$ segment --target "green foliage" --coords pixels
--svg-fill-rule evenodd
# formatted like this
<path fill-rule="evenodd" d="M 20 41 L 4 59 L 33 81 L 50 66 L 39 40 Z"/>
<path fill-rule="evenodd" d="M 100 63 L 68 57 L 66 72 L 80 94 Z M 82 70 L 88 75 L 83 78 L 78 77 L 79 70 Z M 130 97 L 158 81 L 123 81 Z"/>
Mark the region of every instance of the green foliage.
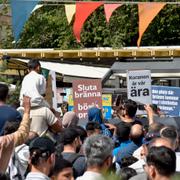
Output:
<path fill-rule="evenodd" d="M 180 43 L 180 31 L 179 27 L 180 21 L 180 8 L 176 5 L 166 5 L 164 9 L 157 15 L 148 28 L 145 33 L 142 39 L 141 45 L 148 46 L 168 45 L 179 45 Z"/>
<path fill-rule="evenodd" d="M 14 47 L 13 40 L 11 25 L 8 23 L 0 23 L 0 36 L 2 36 L 0 40 L 0 48 L 12 48 Z M 7 4 L 7 0 L 4 0 L 0 1 L 0 16 L 3 15 L 7 15 L 7 17 L 10 13 L 9 12 L 10 10 L 8 5 Z"/>
<path fill-rule="evenodd" d="M 64 7 L 64 5 L 60 5 L 56 6 L 44 6 L 33 13 L 29 20 L 26 24 L 23 32 L 19 41 L 16 45 L 16 47 L 21 48 L 50 48 L 71 49 L 75 49 L 93 47 L 107 47 L 120 48 L 126 46 L 136 46 L 138 37 L 138 12 L 137 5 L 124 5 L 120 7 L 115 11 L 114 11 L 109 23 L 107 23 L 105 19 L 104 10 L 103 6 L 102 6 L 89 16 L 88 20 L 86 21 L 82 30 L 81 37 L 81 43 L 77 43 L 73 34 L 73 22 L 69 25 L 66 18 Z M 144 46 L 169 45 L 179 45 L 180 41 L 180 31 L 179 27 L 180 21 L 180 9 L 178 5 L 166 5 L 166 6 L 153 21 L 148 28 L 144 34 L 142 40 L 141 45 Z M 9 46 L 7 42 L 4 47 L 12 47 L 12 42 Z M 10 38 L 11 42 L 13 40 Z"/>
<path fill-rule="evenodd" d="M 9 96 L 6 103 L 10 105 L 15 105 L 18 101 L 20 93 L 20 90 L 21 86 L 20 81 L 17 81 L 15 85 L 16 85 L 16 89 L 14 91 L 10 91 Z M 14 80 L 12 79 L 14 78 L 10 78 L 5 76 L 0 76 L 0 82 L 4 82 L 5 83 L 10 87 L 10 84 L 12 84 Z"/>
<path fill-rule="evenodd" d="M 64 6 L 51 7 L 49 6 L 44 6 L 36 11 L 30 18 L 25 27 L 25 29 L 18 44 L 18 47 L 25 48 L 57 48 L 68 49 L 69 47 L 74 48 L 79 48 L 80 46 L 81 45 L 77 44 L 72 32 L 72 26 L 69 26 L 66 18 L 64 10 Z"/>

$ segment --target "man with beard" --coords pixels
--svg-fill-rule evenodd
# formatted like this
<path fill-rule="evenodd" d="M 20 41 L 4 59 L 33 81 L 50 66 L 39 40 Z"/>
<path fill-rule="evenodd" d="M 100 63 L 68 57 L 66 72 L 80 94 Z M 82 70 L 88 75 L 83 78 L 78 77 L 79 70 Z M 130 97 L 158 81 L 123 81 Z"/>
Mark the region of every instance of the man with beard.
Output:
<path fill-rule="evenodd" d="M 74 173 L 74 177 L 77 178 L 77 177 L 82 175 L 84 172 L 86 168 L 86 164 L 84 155 L 76 152 L 80 149 L 81 144 L 80 135 L 77 129 L 73 127 L 72 128 L 68 128 L 64 130 L 63 135 L 63 139 L 64 149 L 62 153 L 61 154 L 64 159 L 68 161 L 73 165 Z"/>
<path fill-rule="evenodd" d="M 160 180 L 158 179 L 166 180 L 170 180 L 172 176 L 173 175 L 174 175 L 176 168 L 176 156 L 174 151 L 169 148 L 165 147 L 166 146 L 163 146 L 159 147 L 151 147 L 148 154 L 146 158 L 146 165 L 144 166 L 145 172 L 146 172 L 148 177 L 147 179 L 150 180 Z"/>

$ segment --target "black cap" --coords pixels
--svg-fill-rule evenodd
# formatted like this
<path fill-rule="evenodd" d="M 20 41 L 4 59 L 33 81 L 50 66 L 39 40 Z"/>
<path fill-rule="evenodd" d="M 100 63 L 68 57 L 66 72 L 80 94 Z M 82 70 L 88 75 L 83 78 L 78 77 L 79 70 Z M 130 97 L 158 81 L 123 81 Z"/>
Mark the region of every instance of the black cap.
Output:
<path fill-rule="evenodd" d="M 30 152 L 31 151 L 35 149 L 38 149 L 42 151 L 43 152 L 49 152 L 51 154 L 55 152 L 55 147 L 54 142 L 47 137 L 39 137 L 35 139 L 30 143 L 29 148 Z"/>

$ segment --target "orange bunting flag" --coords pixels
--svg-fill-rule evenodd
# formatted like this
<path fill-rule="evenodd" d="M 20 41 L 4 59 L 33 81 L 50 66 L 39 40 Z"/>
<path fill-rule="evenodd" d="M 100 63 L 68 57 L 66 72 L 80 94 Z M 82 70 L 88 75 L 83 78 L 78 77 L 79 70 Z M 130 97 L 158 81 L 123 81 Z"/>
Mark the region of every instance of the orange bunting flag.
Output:
<path fill-rule="evenodd" d="M 77 42 L 80 42 L 80 36 L 83 25 L 90 14 L 94 12 L 98 7 L 104 4 L 103 2 L 76 2 L 76 10 L 75 19 L 73 27 L 73 31 L 76 38 Z"/>
<path fill-rule="evenodd" d="M 110 18 L 112 14 L 116 9 L 122 5 L 123 4 L 104 4 L 104 9 L 107 23 L 108 22 L 109 23 Z"/>
<path fill-rule="evenodd" d="M 149 25 L 155 17 L 161 10 L 166 4 L 167 3 L 139 3 L 138 6 L 139 22 L 139 37 L 137 43 L 138 46 L 140 46 L 140 43 L 143 35 Z"/>

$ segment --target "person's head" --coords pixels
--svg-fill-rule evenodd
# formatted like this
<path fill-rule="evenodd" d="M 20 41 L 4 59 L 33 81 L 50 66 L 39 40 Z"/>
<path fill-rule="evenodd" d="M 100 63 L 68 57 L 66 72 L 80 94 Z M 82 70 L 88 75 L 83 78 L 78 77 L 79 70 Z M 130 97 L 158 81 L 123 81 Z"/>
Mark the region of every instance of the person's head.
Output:
<path fill-rule="evenodd" d="M 5 102 L 6 102 L 7 96 L 8 98 L 9 89 L 7 85 L 6 84 L 0 83 L 0 101 Z"/>
<path fill-rule="evenodd" d="M 136 114 L 137 108 L 137 103 L 134 101 L 130 99 L 129 99 L 123 103 L 118 109 L 117 112 L 119 117 L 123 117 L 134 118 Z"/>
<path fill-rule="evenodd" d="M 91 121 L 87 123 L 86 127 L 87 135 L 89 136 L 97 134 L 101 134 L 101 129 L 102 131 L 101 125 L 97 122 L 91 122 Z"/>
<path fill-rule="evenodd" d="M 92 107 L 88 109 L 88 120 L 91 121 L 101 123 L 99 124 L 103 123 L 103 118 L 101 109 L 100 109 L 96 107 Z"/>
<path fill-rule="evenodd" d="M 0 179 L 3 180 L 10 180 L 10 178 L 8 174 L 2 173 L 0 171 Z"/>
<path fill-rule="evenodd" d="M 42 168 L 46 168 L 47 173 L 48 173 L 47 175 L 51 172 L 54 167 L 55 161 L 55 147 L 54 142 L 47 137 L 38 137 L 31 142 L 29 146 L 30 156 L 30 165 L 36 169 L 38 169 L 40 172 Z"/>
<path fill-rule="evenodd" d="M 162 128 L 160 132 L 161 137 L 165 138 L 166 139 L 167 138 L 171 143 L 174 150 L 176 150 L 176 149 L 178 146 L 178 133 L 176 129 L 176 128 L 169 126 L 165 126 L 167 127 Z"/>
<path fill-rule="evenodd" d="M 145 167 L 144 167 L 149 179 L 153 180 L 160 179 L 164 177 L 169 178 L 175 173 L 176 167 L 176 157 L 175 152 L 171 149 L 164 146 L 159 146 L 161 147 L 151 147 L 148 154 L 146 158 L 146 163 Z"/>
<path fill-rule="evenodd" d="M 113 142 L 109 137 L 101 135 L 93 135 L 89 137 L 88 137 L 85 142 L 83 148 L 84 146 L 84 150 L 85 156 L 87 160 L 87 167 L 91 167 L 96 168 L 99 170 L 107 170 L 111 167 L 112 163 L 112 151 L 114 147 L 114 143 Z"/>
<path fill-rule="evenodd" d="M 123 142 L 129 140 L 130 132 L 130 126 L 129 126 L 125 123 L 122 122 L 122 123 L 117 124 L 116 126 L 117 130 L 116 128 L 116 133 L 117 139 L 121 142 Z"/>
<path fill-rule="evenodd" d="M 173 150 L 172 144 L 171 144 L 170 140 L 164 138 L 158 137 L 154 137 L 154 138 L 145 144 L 142 145 L 142 148 L 141 153 L 142 157 L 148 156 L 147 155 L 148 153 L 150 148 L 155 146 L 156 147 L 164 146 L 169 148 Z"/>
<path fill-rule="evenodd" d="M 41 70 L 41 65 L 39 61 L 40 60 L 35 59 L 31 59 L 30 61 L 29 59 L 28 66 L 29 71 L 32 71 L 33 70 L 39 73 Z"/>
<path fill-rule="evenodd" d="M 16 131 L 17 131 L 18 127 L 19 129 L 20 122 L 18 121 L 6 121 L 6 122 L 3 128 L 3 134 L 5 135 L 13 133 Z"/>
<path fill-rule="evenodd" d="M 134 124 L 131 128 L 130 134 L 130 138 L 134 143 L 138 144 L 142 142 L 143 134 L 143 126 L 139 124 Z"/>
<path fill-rule="evenodd" d="M 51 178 L 53 180 L 74 180 L 73 174 L 73 170 L 72 165 L 69 161 L 66 160 L 61 157 L 57 157 L 56 160 L 55 165 L 53 170 L 53 174 Z"/>
<path fill-rule="evenodd" d="M 71 111 L 67 112 L 66 112 L 63 117 L 62 124 L 64 128 L 67 128 L 72 126 L 76 126 L 78 123 L 79 119 L 75 112 Z"/>
<path fill-rule="evenodd" d="M 87 138 L 87 134 L 86 130 L 82 127 L 81 126 L 78 126 L 74 127 L 79 134 L 81 142 L 81 144 L 83 144 L 85 139 Z"/>
<path fill-rule="evenodd" d="M 136 157 L 132 156 L 127 156 L 129 157 L 125 157 L 121 159 L 121 165 L 120 163 L 122 169 L 123 168 L 124 168 L 129 166 L 138 161 L 138 159 Z"/>
<path fill-rule="evenodd" d="M 120 176 L 121 178 L 119 179 L 124 180 L 128 180 L 132 177 L 136 175 L 137 175 L 137 173 L 134 169 L 129 167 L 124 167 L 126 168 L 122 168 L 120 171 Z"/>
<path fill-rule="evenodd" d="M 80 145 L 81 147 L 80 135 L 78 131 L 74 128 L 70 127 L 72 128 L 68 128 L 64 130 L 63 135 L 63 141 L 64 147 L 67 146 L 65 147 L 69 146 L 73 147 L 76 152 L 77 148 L 79 148 Z"/>

